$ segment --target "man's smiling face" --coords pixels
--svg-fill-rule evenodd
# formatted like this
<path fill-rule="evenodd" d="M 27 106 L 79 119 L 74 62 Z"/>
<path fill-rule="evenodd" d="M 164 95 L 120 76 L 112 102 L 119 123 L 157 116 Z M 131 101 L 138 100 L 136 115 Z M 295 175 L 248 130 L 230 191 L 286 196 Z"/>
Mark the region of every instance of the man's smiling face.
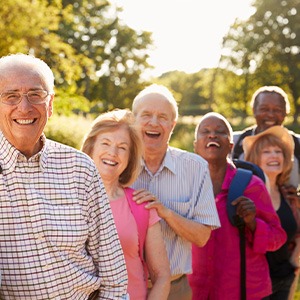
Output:
<path fill-rule="evenodd" d="M 174 127 L 176 123 L 174 113 L 171 105 L 162 95 L 156 94 L 150 94 L 145 96 L 139 103 L 136 112 L 136 121 L 140 128 L 145 146 L 146 151 L 151 150 L 166 150 L 168 145 L 169 140 Z"/>
<path fill-rule="evenodd" d="M 253 110 L 254 116 L 256 120 L 257 126 L 257 133 L 261 132 L 273 126 L 278 125 L 282 125 L 283 122 L 286 116 L 286 112 L 285 103 L 281 96 L 276 93 L 262 93 L 257 96 L 257 103 Z"/>
<path fill-rule="evenodd" d="M 48 95 L 46 99 L 45 103 L 32 105 L 28 100 L 26 95 L 23 95 L 20 103 L 15 105 L 10 105 L 0 102 L 0 128 L 7 140 L 21 152 L 29 157 L 40 150 L 40 145 L 39 140 L 49 117 L 52 115 L 52 109 L 53 95 Z M 13 92 L 18 92 L 23 94 L 33 90 L 47 90 L 42 81 L 40 74 L 26 66 L 8 70 L 4 77 L 1 78 L 0 85 L 0 93 Z"/>

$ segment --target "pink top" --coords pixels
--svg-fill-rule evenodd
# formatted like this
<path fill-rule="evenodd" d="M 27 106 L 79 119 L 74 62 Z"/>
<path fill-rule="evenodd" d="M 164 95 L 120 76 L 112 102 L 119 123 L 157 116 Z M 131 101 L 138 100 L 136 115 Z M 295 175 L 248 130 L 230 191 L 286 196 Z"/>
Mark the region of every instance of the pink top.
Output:
<path fill-rule="evenodd" d="M 123 197 L 110 202 L 117 230 L 120 240 L 122 248 L 124 253 L 125 259 L 128 275 L 128 291 L 131 300 L 144 300 L 147 298 L 146 277 L 145 279 L 143 265 L 139 253 L 139 244 L 138 237 L 137 224 L 128 204 L 126 197 Z M 155 209 L 151 209 L 149 216 L 149 226 L 153 225 L 160 220 Z"/>
<path fill-rule="evenodd" d="M 211 231 L 211 236 L 208 242 L 204 247 L 200 248 L 193 245 L 192 251 L 193 267 L 193 274 L 189 276 L 189 281 L 193 291 L 193 299 L 227 300 L 240 299 L 240 259 L 239 236 L 238 229 L 232 226 L 227 215 L 226 205 L 228 190 L 229 186 L 236 171 L 235 167 L 228 165 L 221 191 L 216 198 L 216 203 L 221 223 L 221 228 Z M 266 251 L 274 251 L 284 244 L 286 237 L 285 231 L 281 227 L 279 218 L 273 208 L 270 197 L 263 182 L 254 175 L 245 191 L 244 195 L 254 201 L 256 206 L 256 220 L 257 224 L 255 232 L 253 233 L 246 229 L 246 289 L 247 299 L 256 300 L 261 299 L 271 293 L 271 282 L 269 274 L 268 262 L 265 255 Z"/>

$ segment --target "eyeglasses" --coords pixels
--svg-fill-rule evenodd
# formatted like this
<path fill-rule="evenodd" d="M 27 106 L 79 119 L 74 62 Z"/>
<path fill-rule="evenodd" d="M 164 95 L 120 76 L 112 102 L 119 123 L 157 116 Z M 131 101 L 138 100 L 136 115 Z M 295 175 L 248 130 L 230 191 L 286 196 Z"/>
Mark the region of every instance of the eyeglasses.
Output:
<path fill-rule="evenodd" d="M 43 90 L 34 90 L 32 91 L 28 91 L 27 93 L 13 92 L 8 92 L 0 94 L 0 101 L 5 104 L 10 105 L 16 105 L 20 103 L 22 99 L 22 96 L 25 95 L 30 103 L 34 105 L 37 104 L 42 104 L 46 102 L 46 97 L 51 94 L 47 91 Z"/>

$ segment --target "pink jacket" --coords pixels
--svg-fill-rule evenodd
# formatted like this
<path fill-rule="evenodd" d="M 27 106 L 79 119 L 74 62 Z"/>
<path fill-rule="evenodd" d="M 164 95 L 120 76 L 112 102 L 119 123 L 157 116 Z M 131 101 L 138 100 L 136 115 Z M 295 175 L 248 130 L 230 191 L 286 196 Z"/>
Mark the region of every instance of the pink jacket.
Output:
<path fill-rule="evenodd" d="M 149 220 L 149 210 L 145 209 L 145 205 L 148 203 L 138 204 L 132 200 L 133 194 L 134 189 L 127 187 L 128 188 L 124 188 L 125 194 L 132 213 L 134 217 L 137 224 L 138 233 L 139 237 L 139 252 L 144 268 L 145 276 L 147 279 L 148 272 L 145 260 L 145 255 L 144 250 L 146 237 L 148 228 Z"/>
<path fill-rule="evenodd" d="M 227 214 L 226 205 L 228 189 L 236 170 L 232 165 L 228 164 L 226 173 L 221 192 L 215 198 L 221 224 L 221 228 L 212 231 L 211 237 L 208 242 L 204 247 L 200 248 L 193 245 L 192 251 L 193 267 L 193 274 L 189 275 L 189 281 L 193 291 L 193 300 L 203 300 L 207 299 L 214 300 L 231 300 L 240 298 L 240 269 L 239 236 L 238 229 L 230 224 Z M 266 251 L 273 251 L 279 248 L 286 240 L 286 232 L 281 228 L 280 221 L 272 206 L 271 200 L 264 183 L 264 182 L 254 175 L 245 191 L 244 195 L 254 201 L 256 206 L 256 218 L 257 226 L 254 234 L 246 229 L 246 287 L 247 299 L 258 300 L 263 298 L 271 293 L 271 281 L 269 275 L 268 263 L 265 256 Z"/>

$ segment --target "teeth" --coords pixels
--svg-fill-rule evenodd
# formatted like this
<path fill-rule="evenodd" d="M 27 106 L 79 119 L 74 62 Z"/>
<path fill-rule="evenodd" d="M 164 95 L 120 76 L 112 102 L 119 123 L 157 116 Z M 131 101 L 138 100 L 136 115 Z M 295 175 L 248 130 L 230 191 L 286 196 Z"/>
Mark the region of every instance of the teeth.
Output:
<path fill-rule="evenodd" d="M 102 162 L 106 164 L 114 166 L 118 164 L 117 163 L 113 161 L 109 160 L 107 160 L 103 159 Z"/>
<path fill-rule="evenodd" d="M 31 124 L 34 122 L 34 119 L 16 119 L 16 122 L 19 124 L 24 124 L 22 125 Z"/>
<path fill-rule="evenodd" d="M 213 146 L 220 147 L 219 143 L 213 142 L 209 142 L 207 145 L 207 147 Z"/>
<path fill-rule="evenodd" d="M 146 134 L 156 135 L 160 134 L 158 132 L 146 131 Z"/>

